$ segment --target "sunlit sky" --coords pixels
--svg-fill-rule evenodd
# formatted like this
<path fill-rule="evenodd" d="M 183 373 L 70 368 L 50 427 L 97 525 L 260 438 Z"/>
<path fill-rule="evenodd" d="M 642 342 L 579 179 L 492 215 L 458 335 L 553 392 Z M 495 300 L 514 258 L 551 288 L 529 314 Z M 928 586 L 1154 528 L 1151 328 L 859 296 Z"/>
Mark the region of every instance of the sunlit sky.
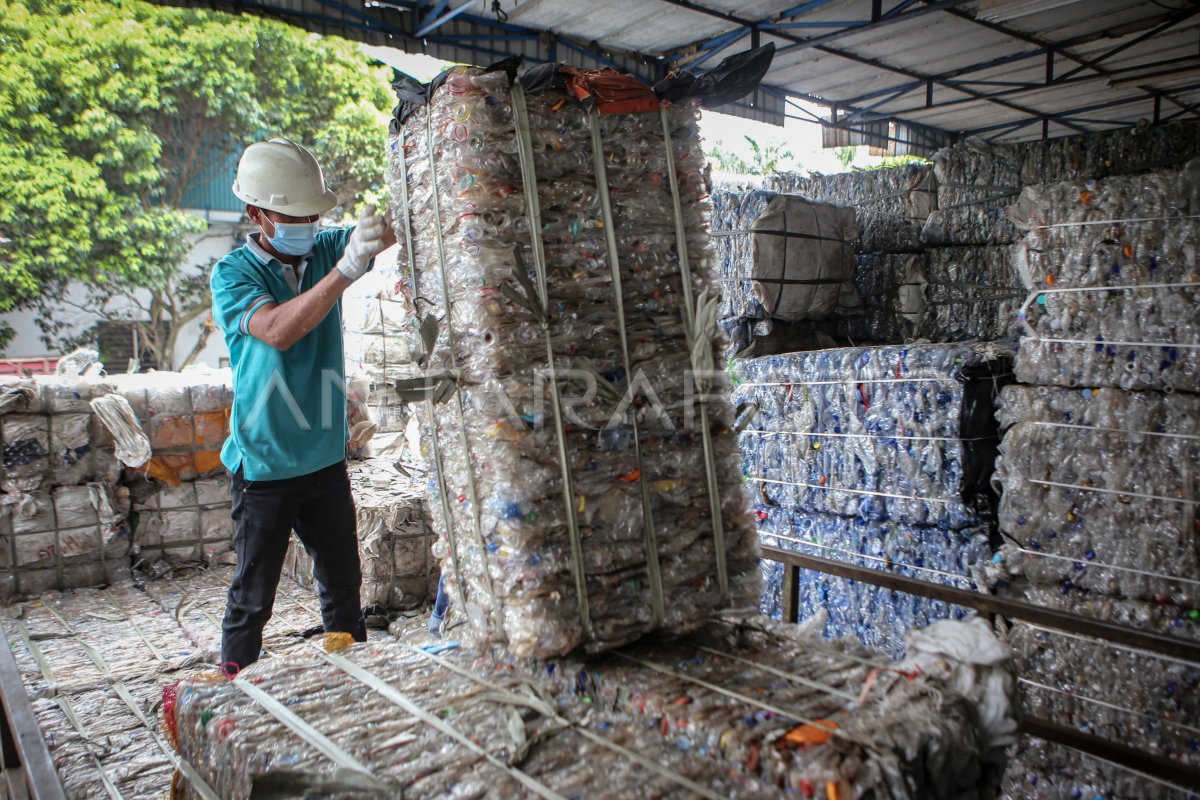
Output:
<path fill-rule="evenodd" d="M 783 127 L 777 126 L 711 111 L 703 111 L 701 123 L 701 133 L 705 140 L 706 151 L 719 143 L 723 150 L 750 160 L 752 149 L 746 137 L 753 137 L 762 147 L 778 143 L 795 156 L 792 160 L 784 163 L 785 168 L 812 172 L 835 173 L 843 170 L 832 149 L 826 150 L 821 147 L 821 131 L 818 124 L 798 119 L 788 119 Z M 390 47 L 360 45 L 365 53 L 422 81 L 430 81 L 450 63 L 422 54 L 412 54 Z M 853 164 L 859 166 L 877 163 L 879 159 L 868 157 L 866 147 L 859 149 Z"/>

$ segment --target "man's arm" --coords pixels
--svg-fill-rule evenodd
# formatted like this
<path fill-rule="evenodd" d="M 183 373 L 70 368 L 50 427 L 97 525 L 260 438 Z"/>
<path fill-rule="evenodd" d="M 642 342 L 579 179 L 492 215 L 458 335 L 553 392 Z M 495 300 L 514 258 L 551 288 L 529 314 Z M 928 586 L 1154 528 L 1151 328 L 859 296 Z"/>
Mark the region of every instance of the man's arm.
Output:
<path fill-rule="evenodd" d="M 332 270 L 313 287 L 282 304 L 267 303 L 254 312 L 249 321 L 247 327 L 251 335 L 279 350 L 286 350 L 318 326 L 352 282 L 336 270 Z"/>
<path fill-rule="evenodd" d="M 281 304 L 266 303 L 253 312 L 245 326 L 250 334 L 279 350 L 286 350 L 318 326 L 348 287 L 366 272 L 371 259 L 385 248 L 389 232 L 385 220 L 375 214 L 375 207 L 368 207 L 360 218 L 335 269 L 325 276 L 312 288 Z M 390 239 L 396 240 L 393 232 Z"/>

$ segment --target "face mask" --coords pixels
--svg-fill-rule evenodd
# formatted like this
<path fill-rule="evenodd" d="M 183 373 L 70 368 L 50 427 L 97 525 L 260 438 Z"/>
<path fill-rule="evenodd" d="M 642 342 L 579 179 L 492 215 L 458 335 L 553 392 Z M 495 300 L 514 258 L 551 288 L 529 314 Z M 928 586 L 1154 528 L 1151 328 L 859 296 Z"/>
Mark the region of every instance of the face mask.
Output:
<path fill-rule="evenodd" d="M 293 256 L 300 256 L 308 254 L 312 250 L 319 223 L 284 223 L 271 220 L 276 232 L 267 238 L 274 248 L 281 253 Z"/>

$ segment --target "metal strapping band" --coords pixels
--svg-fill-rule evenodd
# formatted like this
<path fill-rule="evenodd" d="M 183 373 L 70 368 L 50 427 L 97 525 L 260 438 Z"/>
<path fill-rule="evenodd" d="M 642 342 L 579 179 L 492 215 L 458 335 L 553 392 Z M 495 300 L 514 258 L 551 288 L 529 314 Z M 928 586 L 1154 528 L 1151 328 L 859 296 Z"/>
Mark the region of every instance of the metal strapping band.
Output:
<path fill-rule="evenodd" d="M 670 124 L 667 108 L 663 106 L 660 111 L 666 154 L 668 180 L 672 195 L 677 251 L 682 282 L 685 328 L 689 353 L 695 354 L 698 340 L 703 340 L 705 347 L 711 348 L 708 331 L 696 330 L 692 289 L 692 276 Z M 695 383 L 698 393 L 703 451 L 705 463 L 710 516 L 713 532 L 719 592 L 723 603 L 728 599 L 728 573 L 724 530 L 715 459 L 708 416 L 707 402 Z M 701 368 L 693 358 L 694 382 Z"/>
<path fill-rule="evenodd" d="M 602 737 L 586 728 L 580 727 L 554 712 L 552 719 L 567 725 L 570 729 L 602 747 L 629 759 L 670 781 L 710 800 L 722 800 L 725 796 L 691 780 L 631 750 Z M 430 660 L 459 675 L 496 691 L 505 691 L 502 687 L 468 671 L 439 656 L 414 647 L 406 643 L 401 643 L 403 647 Z"/>
<path fill-rule="evenodd" d="M 61 696 L 55 691 L 54 701 L 59 707 L 68 721 L 84 741 L 88 754 L 92 759 L 106 791 L 113 800 L 124 800 L 123 796 L 108 776 L 99 758 L 92 749 L 93 739 L 81 722 L 67 698 Z M 22 621 L 15 621 L 20 636 L 50 686 L 57 690 L 57 681 L 51 668 Z"/>
<path fill-rule="evenodd" d="M 965 583 L 971 588 L 975 588 L 976 584 L 969 575 L 956 574 L 934 568 L 915 565 L 883 557 L 870 555 L 845 548 L 841 548 L 763 530 L 759 532 L 761 539 L 776 539 L 776 543 L 764 542 L 768 544 L 778 544 L 781 540 L 799 545 L 814 548 L 827 552 L 837 553 L 849 556 L 853 559 L 860 559 L 885 565 L 888 569 L 879 571 L 887 572 L 893 569 L 907 569 L 944 577 Z M 793 550 L 797 552 L 805 552 L 794 548 L 782 548 Z"/>
<path fill-rule="evenodd" d="M 1174 503 L 1186 505 L 1200 505 L 1200 500 L 1186 498 L 1118 490 L 1080 484 L 1033 479 L 1024 475 L 1019 469 L 1013 470 L 1018 477 L 1028 483 L 1042 486 L 1073 489 L 1082 491 Z"/>
<path fill-rule="evenodd" d="M 71 636 L 73 641 L 81 647 L 100 673 L 110 682 L 111 686 L 120 699 L 126 704 L 141 723 L 155 744 L 177 770 L 183 773 L 195 791 L 205 800 L 220 800 L 219 796 L 189 762 L 183 759 L 175 749 L 166 743 L 156 731 L 156 724 L 147 717 L 123 681 L 115 676 L 102 655 L 71 628 L 70 623 L 51 607 L 43 603 L 43 608 L 57 619 Z M 154 655 L 161 661 L 165 660 L 138 629 L 138 633 Z M 126 614 L 128 621 L 137 629 L 136 623 Z M 120 605 L 113 598 L 109 598 L 119 609 Z"/>
<path fill-rule="evenodd" d="M 795 720 L 828 731 L 831 735 L 855 741 L 841 730 L 823 721 L 810 719 L 802 715 L 797 714 L 707 681 L 686 674 L 654 662 L 646 661 L 619 651 L 612 651 L 615 656 L 668 676 L 675 677 L 736 701 L 758 707 L 786 719 Z"/>
<path fill-rule="evenodd" d="M 613 212 L 610 196 L 598 113 L 589 114 L 596 185 L 600 200 L 608 257 L 612 275 L 614 304 L 618 322 L 618 330 L 626 379 L 632 387 L 634 376 L 629 351 L 623 302 L 622 286 Z M 665 603 L 656 533 L 650 499 L 648 480 L 641 451 L 640 433 L 636 413 L 630 413 L 633 432 L 634 451 L 641 493 L 647 566 L 651 589 L 655 626 L 662 626 L 665 614 Z"/>
<path fill-rule="evenodd" d="M 1198 662 L 1191 660 L 1179 658 L 1124 644 L 1100 639 L 1094 636 L 1089 636 L 1047 627 L 1034 623 L 1013 619 L 1014 623 L 1031 629 L 1047 635 L 1062 637 L 1115 650 L 1120 650 L 1140 657 L 1151 658 L 1169 662 L 1187 667 L 1195 667 Z"/>
<path fill-rule="evenodd" d="M 472 453 L 468 438 L 464 407 L 461 392 L 454 392 L 460 421 L 460 433 L 464 456 L 473 527 L 480 547 L 480 557 L 484 566 L 482 570 L 483 581 L 490 600 L 489 615 L 496 619 L 495 631 L 499 633 L 503 630 L 498 600 L 487 564 L 487 544 L 481 528 L 479 499 L 472 464 Z M 446 262 L 440 203 L 438 195 L 437 167 L 434 146 L 431 105 L 426 107 L 426 123 L 428 154 L 430 169 L 430 194 L 433 207 L 435 237 L 442 288 L 442 300 L 448 345 L 453 353 L 455 340 L 451 316 L 450 291 L 446 270 Z M 448 515 L 446 521 L 447 537 L 453 541 L 453 519 Z M 442 487 L 444 509 L 450 509 L 444 481 Z M 429 407 L 432 428 L 436 431 L 437 426 L 431 402 Z M 456 575 L 460 587 L 464 585 L 456 563 Z M 441 479 L 440 450 L 437 469 Z M 416 266 L 414 258 L 413 268 L 415 273 Z"/>
<path fill-rule="evenodd" d="M 230 682 L 301 739 L 339 766 L 361 773 L 375 779 L 373 773 L 350 754 L 293 712 L 282 703 L 258 686 L 240 677 L 236 677 Z"/>
<path fill-rule="evenodd" d="M 1064 222 L 1051 224 L 1044 224 L 1030 223 L 1026 226 L 1018 225 L 1026 229 L 1040 230 L 1067 227 L 1102 225 L 1125 224 L 1163 221 L 1180 222 L 1187 220 L 1200 219 L 1200 215 L 1172 215 L 1151 217 L 1088 220 Z"/>
<path fill-rule="evenodd" d="M 829 484 L 816 484 L 778 480 L 752 474 L 744 474 L 744 479 L 748 481 L 776 485 L 789 486 L 827 491 L 832 491 L 869 496 L 876 496 L 908 501 L 960 505 L 964 502 L 960 499 L 952 499 L 932 497 L 925 497 L 850 488 Z"/>
<path fill-rule="evenodd" d="M 461 600 L 465 603 L 467 596 L 467 585 L 463 580 L 456 537 L 451 534 L 452 518 L 437 429 L 434 405 L 431 399 L 426 399 L 426 409 L 430 422 L 430 443 L 443 514 L 455 577 Z M 399 168 L 402 191 L 404 229 L 410 276 L 412 283 L 413 313 L 419 325 L 419 314 L 416 304 L 416 297 L 419 293 L 417 281 L 416 255 L 413 247 L 412 224 L 408 186 L 407 159 L 404 144 L 408 131 L 402 131 L 400 135 L 400 147 Z M 431 191 L 436 192 L 436 185 L 432 185 Z M 430 366 L 426 363 L 426 373 Z M 427 106 L 426 113 L 430 113 Z"/>
<path fill-rule="evenodd" d="M 902 433 L 888 434 L 835 433 L 815 431 L 794 431 L 750 429 L 743 429 L 740 433 L 745 434 L 795 436 L 818 438 L 835 438 L 874 439 L 901 442 L 917 442 L 921 441 L 944 442 L 967 442 L 997 440 L 999 437 L 995 435 L 990 436 L 962 438 L 956 437 L 914 436 Z"/>
<path fill-rule="evenodd" d="M 1018 677 L 1018 682 L 1037 689 L 1066 697 L 1072 700 L 1109 709 L 1147 720 L 1157 725 L 1162 725 L 1177 728 L 1195 734 L 1200 734 L 1200 728 L 1181 722 L 1175 721 L 1085 695 L 1073 690 L 1051 686 L 1025 677 Z"/>
<path fill-rule="evenodd" d="M 415 717 L 445 734 L 495 765 L 506 771 L 516 780 L 549 800 L 565 800 L 527 775 L 497 759 L 481 747 L 432 714 L 418 706 L 398 690 L 368 670 L 336 654 L 328 654 L 314 642 L 313 647 L 321 657 L 337 666 L 352 677 L 376 691 Z M 297 601 L 297 605 L 303 608 L 308 607 Z"/>
<path fill-rule="evenodd" d="M 593 639 L 587 587 L 586 563 L 579 531 L 574 487 L 567 447 L 552 341 L 548 320 L 541 323 L 545 342 L 549 373 L 549 381 L 560 469 L 563 481 L 563 496 L 567 514 L 566 519 L 581 626 L 586 639 Z M 528 112 L 524 91 L 519 82 L 514 82 L 511 91 L 514 121 L 523 186 L 527 207 L 531 243 L 537 277 L 537 287 L 543 309 L 548 313 L 549 307 L 548 273 L 542 235 L 542 224 Z"/>
<path fill-rule="evenodd" d="M 827 640 L 822 639 L 806 640 L 805 647 L 809 650 L 814 650 L 868 667 L 873 668 L 886 669 L 893 665 L 889 662 L 883 662 L 869 659 L 853 653 L 839 651 L 827 646 Z M 736 629 L 744 627 L 779 638 L 776 634 L 760 626 L 747 624 L 740 620 L 735 621 L 721 618 L 714 618 L 713 622 Z"/>
<path fill-rule="evenodd" d="M 429 725 L 508 774 L 512 778 L 537 795 L 548 800 L 567 800 L 522 771 L 505 763 L 447 723 L 417 704 L 401 691 L 367 669 L 336 653 L 326 653 L 314 644 L 319 655 L 351 677 L 373 690 L 412 716 Z"/>
<path fill-rule="evenodd" d="M 1191 578 L 1163 573 L 1148 571 L 1089 559 L 1085 556 L 1074 556 L 1043 552 L 1022 547 L 1016 548 L 1022 554 L 1036 558 L 1042 558 L 1070 562 L 1078 568 L 1090 568 L 1115 570 L 1156 580 L 1182 583 L 1200 587 L 1200 579 Z"/>
<path fill-rule="evenodd" d="M 698 644 L 694 644 L 700 651 L 741 664 L 752 667 L 817 690 L 823 693 L 832 695 L 856 703 L 859 695 L 853 693 L 845 692 L 834 687 L 764 664 L 753 661 Z"/>
<path fill-rule="evenodd" d="M 1200 342 L 1196 343 L 1141 341 L 1116 341 L 1089 339 L 1045 338 L 1035 335 L 1030 337 L 1022 337 L 1021 342 L 1022 346 L 1028 342 L 1040 344 L 1076 344 L 1103 348 L 1107 346 L 1120 347 L 1151 347 L 1167 349 L 1174 348 L 1179 349 L 1200 350 Z"/>

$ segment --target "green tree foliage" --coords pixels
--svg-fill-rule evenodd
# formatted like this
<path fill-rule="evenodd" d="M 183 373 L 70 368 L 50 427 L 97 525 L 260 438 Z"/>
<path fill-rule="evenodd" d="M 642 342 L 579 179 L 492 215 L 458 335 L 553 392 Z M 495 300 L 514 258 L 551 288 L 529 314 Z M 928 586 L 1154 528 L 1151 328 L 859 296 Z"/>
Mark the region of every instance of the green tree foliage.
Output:
<path fill-rule="evenodd" d="M 843 169 L 848 169 L 857 156 L 859 148 L 852 146 L 834 148 L 834 154 Z"/>
<path fill-rule="evenodd" d="M 929 159 L 914 155 L 900 155 L 896 156 L 884 156 L 881 160 L 879 164 L 875 165 L 866 166 L 859 168 L 865 171 L 889 169 L 894 168 L 912 165 L 920 166 L 931 165 L 933 162 Z"/>
<path fill-rule="evenodd" d="M 748 135 L 745 138 L 750 148 L 749 158 L 744 157 L 738 153 L 733 151 L 721 140 L 716 141 L 707 155 L 716 169 L 725 172 L 746 175 L 773 175 L 784 169 L 794 168 L 795 156 L 783 143 L 777 142 L 764 144 Z"/>
<path fill-rule="evenodd" d="M 352 44 L 256 17 L 163 7 L 138 0 L 0 0 L 0 241 L 0 283 L 0 312 L 64 300 L 73 281 L 89 288 L 84 306 L 93 312 L 124 296 L 127 315 L 151 322 L 149 334 L 170 327 L 170 341 L 158 343 L 168 365 L 178 328 L 208 311 L 206 281 L 181 270 L 191 248 L 190 235 L 204 230 L 204 222 L 179 210 L 185 195 L 252 140 L 283 134 L 312 146 L 334 191 L 348 203 L 334 212 L 351 213 L 353 203 L 383 182 L 387 111 L 392 105 L 385 69 L 373 67 Z M 64 321 L 43 318 L 43 329 L 50 337 Z"/>

